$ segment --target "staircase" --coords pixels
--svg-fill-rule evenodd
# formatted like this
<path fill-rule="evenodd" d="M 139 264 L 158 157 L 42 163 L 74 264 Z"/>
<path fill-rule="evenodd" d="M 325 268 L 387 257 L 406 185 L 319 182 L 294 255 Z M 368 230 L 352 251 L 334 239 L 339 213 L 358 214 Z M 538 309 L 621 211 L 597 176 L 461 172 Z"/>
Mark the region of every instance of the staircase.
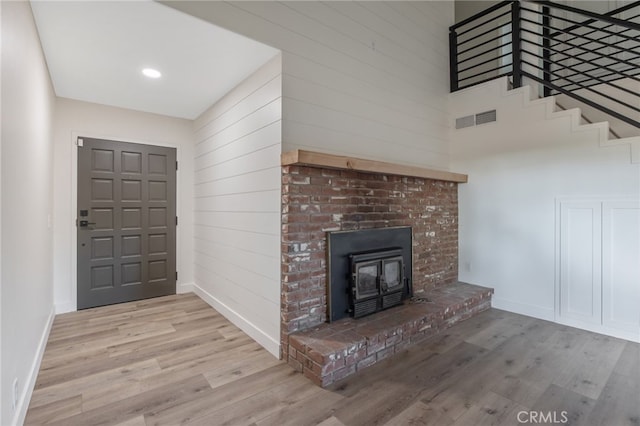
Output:
<path fill-rule="evenodd" d="M 583 114 L 580 108 L 562 108 L 554 96 L 539 98 L 534 87 L 527 85 L 514 89 L 507 75 L 499 78 L 455 92 L 450 95 L 450 110 L 455 122 L 472 122 L 471 118 L 483 113 L 495 111 L 495 120 L 485 123 L 474 125 L 475 131 L 453 124 L 452 145 L 451 152 L 454 159 L 469 158 L 478 154 L 477 149 L 485 153 L 495 150 L 514 150 L 525 149 L 530 151 L 549 146 L 576 146 L 605 148 L 612 147 L 624 147 L 628 164 L 640 164 L 640 135 L 624 137 L 611 132 L 608 121 L 590 122 Z M 477 140 L 473 142 L 467 140 L 470 130 Z"/>
<path fill-rule="evenodd" d="M 607 114 L 601 110 L 588 105 L 572 97 L 562 94 L 555 95 L 556 103 L 560 109 L 580 108 L 584 120 L 591 123 L 602 121 L 608 121 L 612 133 L 611 138 L 623 138 L 636 136 L 640 136 L 640 128 L 633 126 L 630 124 Z M 616 93 L 610 93 L 624 102 L 640 108 L 640 99 L 625 92 L 620 92 Z M 640 92 L 640 82 L 630 79 L 620 79 L 617 84 L 632 91 Z M 615 108 L 615 104 L 608 99 L 595 95 L 597 103 L 610 108 Z M 597 85 L 594 88 L 603 93 L 607 93 L 608 87 L 605 85 Z M 589 95 L 578 89 L 577 94 L 583 96 Z"/>
<path fill-rule="evenodd" d="M 531 98 L 556 96 L 556 112 L 581 108 L 579 123 L 586 124 L 609 120 L 612 139 L 640 136 L 640 22 L 640 1 L 631 2 L 617 9 L 601 14 L 579 9 L 558 2 L 532 1 L 503 1 L 488 9 L 450 27 L 450 54 L 451 88 L 453 92 L 506 76 L 515 88 L 529 84 Z"/>

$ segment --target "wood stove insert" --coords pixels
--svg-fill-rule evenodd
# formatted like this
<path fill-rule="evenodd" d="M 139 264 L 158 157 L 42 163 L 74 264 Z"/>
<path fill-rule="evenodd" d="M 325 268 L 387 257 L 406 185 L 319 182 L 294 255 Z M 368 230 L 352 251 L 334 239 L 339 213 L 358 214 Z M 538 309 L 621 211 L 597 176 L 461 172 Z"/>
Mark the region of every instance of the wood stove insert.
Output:
<path fill-rule="evenodd" d="M 402 294 L 404 287 L 404 262 L 401 248 L 354 254 L 349 255 L 351 267 L 351 279 L 350 308 L 355 319 L 402 303 Z"/>
<path fill-rule="evenodd" d="M 329 322 L 350 316 L 357 318 L 371 314 L 400 304 L 411 295 L 412 247 L 412 227 L 396 227 L 351 231 L 328 232 L 329 279 L 328 284 L 328 294 Z"/>

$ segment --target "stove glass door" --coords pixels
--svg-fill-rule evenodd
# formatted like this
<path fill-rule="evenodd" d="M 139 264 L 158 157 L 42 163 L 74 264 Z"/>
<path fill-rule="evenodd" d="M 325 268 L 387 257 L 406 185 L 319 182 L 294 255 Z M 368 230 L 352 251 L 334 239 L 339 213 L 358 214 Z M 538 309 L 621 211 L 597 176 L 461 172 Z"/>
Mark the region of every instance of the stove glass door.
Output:
<path fill-rule="evenodd" d="M 377 262 L 365 262 L 356 265 L 356 298 L 361 299 L 373 296 L 377 296 L 379 293 L 378 287 L 379 267 L 380 262 L 376 261 Z"/>
<path fill-rule="evenodd" d="M 403 285 L 402 278 L 402 258 L 395 258 L 389 259 L 383 261 L 383 281 L 382 289 L 383 293 L 389 291 L 393 291 L 400 287 Z"/>

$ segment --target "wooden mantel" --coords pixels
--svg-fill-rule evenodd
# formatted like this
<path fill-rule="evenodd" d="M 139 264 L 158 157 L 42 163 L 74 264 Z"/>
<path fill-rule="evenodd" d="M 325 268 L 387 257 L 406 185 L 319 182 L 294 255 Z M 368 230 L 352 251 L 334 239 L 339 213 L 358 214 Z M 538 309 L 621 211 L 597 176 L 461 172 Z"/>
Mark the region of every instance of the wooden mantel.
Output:
<path fill-rule="evenodd" d="M 467 175 L 445 171 L 398 164 L 323 153 L 303 150 L 294 150 L 282 154 L 281 159 L 281 165 L 285 166 L 290 165 L 297 165 L 316 166 L 337 169 L 342 169 L 373 173 L 388 174 L 416 177 L 460 183 L 465 183 L 469 180 Z"/>

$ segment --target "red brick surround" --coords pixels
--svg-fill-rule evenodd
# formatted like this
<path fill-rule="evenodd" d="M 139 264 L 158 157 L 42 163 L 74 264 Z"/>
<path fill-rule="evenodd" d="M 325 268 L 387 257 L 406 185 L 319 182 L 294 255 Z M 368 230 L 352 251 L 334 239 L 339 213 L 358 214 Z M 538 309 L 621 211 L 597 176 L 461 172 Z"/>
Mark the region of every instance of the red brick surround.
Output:
<path fill-rule="evenodd" d="M 281 355 L 286 359 L 289 349 L 289 334 L 309 329 L 325 322 L 327 317 L 326 286 L 326 232 L 331 231 L 403 226 L 413 226 L 413 289 L 415 295 L 420 296 L 437 287 L 456 282 L 458 262 L 457 199 L 457 184 L 437 180 L 303 166 L 282 166 L 282 220 Z"/>

